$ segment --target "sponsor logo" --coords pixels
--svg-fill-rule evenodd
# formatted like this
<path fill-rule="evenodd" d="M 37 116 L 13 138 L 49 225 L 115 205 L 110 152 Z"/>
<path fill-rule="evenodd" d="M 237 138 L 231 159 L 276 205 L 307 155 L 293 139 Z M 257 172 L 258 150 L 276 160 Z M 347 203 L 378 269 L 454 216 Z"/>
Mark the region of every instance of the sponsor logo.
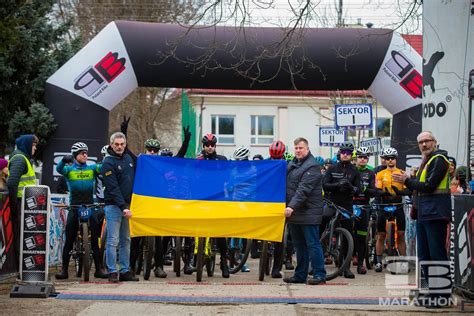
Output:
<path fill-rule="evenodd" d="M 7 259 L 7 255 L 9 251 L 13 241 L 13 234 L 12 223 L 10 213 L 10 209 L 9 205 L 8 200 L 5 200 L 3 207 L 0 214 L 0 271 L 3 267 L 3 266 Z"/>
<path fill-rule="evenodd" d="M 457 229 L 458 242 L 457 243 L 458 265 L 458 270 L 460 275 L 461 281 L 461 285 L 465 285 L 472 273 L 472 264 L 474 259 L 471 259 L 472 254 L 471 253 L 473 239 L 474 219 L 474 208 L 468 213 L 464 214 Z"/>
<path fill-rule="evenodd" d="M 112 83 L 125 69 L 126 58 L 119 58 L 118 52 L 109 52 L 106 56 L 101 59 L 98 63 L 93 66 L 92 65 L 85 69 L 74 81 L 74 90 L 81 90 L 89 97 L 94 98 L 98 97 L 108 86 L 108 84 Z"/>
<path fill-rule="evenodd" d="M 435 81 L 432 75 L 433 75 L 434 70 L 439 61 L 445 56 L 444 52 L 438 51 L 434 53 L 433 53 L 430 58 L 428 62 L 423 65 L 423 76 L 424 74 L 423 83 L 423 93 L 424 97 L 426 95 L 425 90 L 425 86 L 430 86 L 432 93 L 436 92 L 435 87 Z"/>
<path fill-rule="evenodd" d="M 422 99 L 422 92 L 423 78 L 415 68 L 413 63 L 404 55 L 397 51 L 391 51 L 391 59 L 386 62 L 385 66 L 386 70 L 384 69 L 386 74 L 395 82 L 399 82 L 400 86 L 414 99 L 418 98 Z"/>
<path fill-rule="evenodd" d="M 447 110 L 447 105 L 443 102 L 441 102 L 436 105 L 432 103 L 428 103 L 423 105 L 423 115 L 426 119 L 428 117 L 430 118 L 436 115 L 439 117 L 443 117 L 446 114 Z"/>

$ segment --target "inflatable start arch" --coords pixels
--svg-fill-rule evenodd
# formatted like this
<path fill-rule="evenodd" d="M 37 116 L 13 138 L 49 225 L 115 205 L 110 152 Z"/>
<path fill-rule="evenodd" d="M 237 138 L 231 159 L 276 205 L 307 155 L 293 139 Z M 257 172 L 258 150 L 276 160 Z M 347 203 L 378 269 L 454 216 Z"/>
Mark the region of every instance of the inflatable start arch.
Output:
<path fill-rule="evenodd" d="M 46 93 L 46 104 L 54 115 L 59 125 L 46 150 L 46 156 L 59 160 L 75 141 L 86 141 L 92 152 L 98 153 L 103 144 L 107 143 L 109 111 L 138 86 L 270 90 L 367 90 L 395 116 L 392 131 L 392 143 L 401 153 L 401 163 L 412 153 L 418 155 L 415 136 L 421 130 L 422 58 L 399 34 L 387 29 L 305 29 L 285 58 L 269 55 L 265 48 L 271 47 L 282 40 L 282 30 L 277 28 L 248 28 L 218 27 L 188 28 L 178 25 L 121 21 L 117 21 L 109 24 L 89 43 L 47 80 Z M 43 184 L 53 185 L 53 161 L 45 161 L 43 171 Z M 265 56 L 258 64 L 253 63 L 258 56 Z M 250 78 L 258 75 L 262 80 L 255 81 Z"/>

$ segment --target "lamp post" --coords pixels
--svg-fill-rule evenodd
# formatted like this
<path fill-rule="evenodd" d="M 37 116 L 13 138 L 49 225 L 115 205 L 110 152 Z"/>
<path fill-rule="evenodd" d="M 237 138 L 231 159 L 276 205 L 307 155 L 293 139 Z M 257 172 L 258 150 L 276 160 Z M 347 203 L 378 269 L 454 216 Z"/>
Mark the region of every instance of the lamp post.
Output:
<path fill-rule="evenodd" d="M 468 116 L 468 124 L 467 128 L 468 134 L 468 141 L 467 156 L 467 160 L 466 164 L 470 169 L 471 155 L 471 131 L 472 109 L 472 101 L 474 98 L 474 69 L 469 72 L 468 97 L 469 97 Z"/>

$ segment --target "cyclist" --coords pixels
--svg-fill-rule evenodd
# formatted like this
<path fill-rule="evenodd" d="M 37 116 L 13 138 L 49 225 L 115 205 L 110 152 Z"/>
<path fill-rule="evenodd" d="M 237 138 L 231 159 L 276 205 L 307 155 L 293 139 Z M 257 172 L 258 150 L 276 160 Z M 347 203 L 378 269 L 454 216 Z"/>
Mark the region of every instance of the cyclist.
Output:
<path fill-rule="evenodd" d="M 290 161 L 294 160 L 295 156 L 293 153 L 289 152 L 285 152 L 283 156 L 283 159 L 285 159 L 287 163 L 292 162 Z"/>
<path fill-rule="evenodd" d="M 366 147 L 359 147 L 356 151 L 356 167 L 360 175 L 361 186 L 361 191 L 353 197 L 354 204 L 369 206 L 370 198 L 376 195 L 375 178 L 375 173 L 369 169 L 367 165 L 370 154 L 370 150 Z M 357 254 L 357 274 L 366 274 L 367 271 L 363 263 L 366 251 L 366 240 L 368 225 L 369 210 L 362 208 L 359 220 L 355 221 L 354 227 L 355 239 L 355 250 Z"/>
<path fill-rule="evenodd" d="M 386 162 L 386 168 L 376 174 L 376 187 L 386 193 L 381 196 L 381 204 L 398 204 L 395 214 L 397 230 L 397 240 L 399 253 L 403 256 L 406 254 L 406 246 L 404 237 L 405 231 L 405 216 L 403 208 L 401 192 L 406 192 L 406 187 L 402 184 L 392 180 L 392 174 L 403 174 L 404 172 L 396 167 L 396 161 L 398 154 L 397 149 L 390 147 L 388 147 L 383 149 L 381 157 L 383 157 Z M 382 259 L 386 235 L 386 212 L 379 210 L 377 218 L 377 231 L 376 254 L 377 262 L 375 268 L 375 272 L 380 272 L 383 270 Z"/>
<path fill-rule="evenodd" d="M 170 157 L 174 156 L 173 155 L 172 151 L 168 148 L 163 148 L 160 152 L 160 156 Z"/>
<path fill-rule="evenodd" d="M 96 178 L 96 185 L 95 194 L 96 198 L 99 203 L 103 203 L 104 201 L 104 191 L 103 178 L 102 174 L 99 173 Z M 108 145 L 106 145 L 102 147 L 101 152 L 102 159 L 101 162 L 104 159 L 107 153 Z"/>
<path fill-rule="evenodd" d="M 321 172 L 323 173 L 324 176 L 324 174 L 330 166 L 334 164 L 333 160 L 330 158 L 328 158 L 324 160 L 324 164 L 322 170 L 321 168 Z"/>
<path fill-rule="evenodd" d="M 374 170 L 375 174 L 376 174 L 381 171 L 385 169 L 386 169 L 387 161 L 386 162 L 384 155 L 383 157 L 383 153 L 386 148 L 382 148 L 382 150 L 380 154 L 381 164 L 378 166 L 374 168 Z"/>
<path fill-rule="evenodd" d="M 57 165 L 56 170 L 65 177 L 69 188 L 70 196 L 70 205 L 92 204 L 94 201 L 94 188 L 96 176 L 100 173 L 101 165 L 97 164 L 87 165 L 88 151 L 88 146 L 82 142 L 77 142 L 71 146 L 71 153 L 74 159 L 72 166 L 66 166 L 66 162 L 72 158 L 66 156 Z M 62 270 L 55 275 L 56 279 L 68 279 L 68 268 L 70 259 L 70 255 L 78 230 L 78 210 L 75 208 L 71 208 L 67 215 L 66 234 L 66 241 L 63 249 L 62 262 Z M 90 219 L 91 241 L 91 245 L 96 270 L 94 274 L 95 278 L 107 278 L 108 276 L 103 269 L 99 254 L 98 241 L 100 233 L 100 228 L 96 212 L 93 212 Z"/>
<path fill-rule="evenodd" d="M 323 187 L 325 194 L 325 196 L 335 204 L 347 210 L 352 210 L 353 204 L 353 196 L 357 195 L 360 191 L 360 175 L 355 166 L 351 163 L 354 146 L 351 142 L 343 142 L 339 149 L 340 160 L 329 168 L 324 175 L 323 182 Z M 353 235 L 353 220 L 344 218 L 340 220 L 340 226 L 346 229 Z M 355 276 L 350 270 L 350 266 L 348 266 L 343 273 L 345 278 L 353 279 Z M 347 245 L 343 245 L 344 249 L 347 249 Z"/>
<path fill-rule="evenodd" d="M 203 150 L 197 158 L 197 159 L 202 160 L 227 160 L 226 156 L 218 155 L 216 151 L 217 137 L 211 133 L 207 133 L 202 139 Z M 229 278 L 230 275 L 227 261 L 228 259 L 226 238 L 216 238 L 217 246 L 218 246 L 221 258 L 220 264 L 220 268 L 222 272 L 222 278 Z M 188 243 L 188 246 L 185 250 L 185 263 L 184 274 L 192 274 L 193 270 L 194 270 L 191 264 L 192 250 Z"/>
<path fill-rule="evenodd" d="M 264 160 L 263 156 L 259 154 L 255 154 L 252 159 L 253 160 Z"/>

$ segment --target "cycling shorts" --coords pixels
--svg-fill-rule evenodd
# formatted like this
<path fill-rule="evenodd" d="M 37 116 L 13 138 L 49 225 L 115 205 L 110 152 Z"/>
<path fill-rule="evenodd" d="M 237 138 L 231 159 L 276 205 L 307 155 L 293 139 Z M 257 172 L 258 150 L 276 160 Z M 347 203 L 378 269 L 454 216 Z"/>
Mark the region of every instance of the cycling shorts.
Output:
<path fill-rule="evenodd" d="M 397 226 L 397 231 L 405 231 L 406 223 L 405 215 L 403 207 L 403 205 L 399 205 L 395 211 L 395 215 Z M 385 211 L 383 209 L 384 206 L 380 206 L 379 208 L 378 206 L 377 223 L 377 231 L 380 232 L 386 232 L 386 221 L 387 217 L 389 214 Z"/>

